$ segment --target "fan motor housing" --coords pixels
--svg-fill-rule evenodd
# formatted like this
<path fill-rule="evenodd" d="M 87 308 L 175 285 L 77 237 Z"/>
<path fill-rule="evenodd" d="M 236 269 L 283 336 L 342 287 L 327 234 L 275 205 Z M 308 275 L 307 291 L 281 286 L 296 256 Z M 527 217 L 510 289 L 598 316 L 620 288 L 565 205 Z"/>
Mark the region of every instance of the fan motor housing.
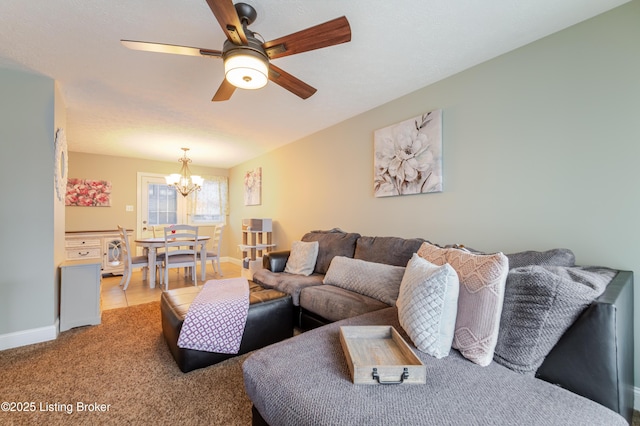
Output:
<path fill-rule="evenodd" d="M 245 3 L 235 3 L 235 9 L 239 18 L 240 22 L 247 26 L 253 23 L 257 17 L 257 12 L 252 6 Z"/>
<path fill-rule="evenodd" d="M 223 45 L 222 58 L 225 59 L 235 51 L 243 51 L 251 50 L 257 53 L 263 57 L 268 63 L 268 58 L 266 53 L 263 47 L 261 42 L 256 38 L 248 31 L 246 31 L 248 45 L 237 45 L 227 39 Z"/>

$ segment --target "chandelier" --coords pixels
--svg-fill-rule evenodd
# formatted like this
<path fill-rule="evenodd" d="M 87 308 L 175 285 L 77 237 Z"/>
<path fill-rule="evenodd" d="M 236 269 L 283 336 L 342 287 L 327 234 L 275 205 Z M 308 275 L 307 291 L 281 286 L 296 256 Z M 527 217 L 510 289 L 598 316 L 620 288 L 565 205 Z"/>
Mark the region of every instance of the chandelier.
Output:
<path fill-rule="evenodd" d="M 178 159 L 178 161 L 183 163 L 179 174 L 175 173 L 165 177 L 167 184 L 173 186 L 185 197 L 194 191 L 200 190 L 204 180 L 202 177 L 195 175 L 191 175 L 188 165 L 192 160 L 187 157 L 187 152 L 190 148 L 180 148 L 185 152 L 182 158 Z"/>

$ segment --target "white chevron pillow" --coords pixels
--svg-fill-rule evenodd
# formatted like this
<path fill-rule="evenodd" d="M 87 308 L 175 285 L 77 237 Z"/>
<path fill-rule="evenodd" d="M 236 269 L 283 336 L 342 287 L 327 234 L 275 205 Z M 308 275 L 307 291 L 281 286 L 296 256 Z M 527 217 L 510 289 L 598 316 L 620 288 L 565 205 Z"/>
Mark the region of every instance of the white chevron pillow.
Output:
<path fill-rule="evenodd" d="M 400 324 L 419 350 L 437 358 L 443 358 L 449 354 L 453 341 L 458 307 L 459 281 L 457 273 L 450 265 L 437 266 L 427 261 L 414 253 L 412 258 L 408 263 L 400 287 L 397 305 Z"/>

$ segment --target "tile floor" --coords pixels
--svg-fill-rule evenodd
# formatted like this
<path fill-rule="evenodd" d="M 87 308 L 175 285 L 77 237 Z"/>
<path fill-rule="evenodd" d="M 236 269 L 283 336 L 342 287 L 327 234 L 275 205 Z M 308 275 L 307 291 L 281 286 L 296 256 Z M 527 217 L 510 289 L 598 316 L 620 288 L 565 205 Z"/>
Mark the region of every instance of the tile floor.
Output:
<path fill-rule="evenodd" d="M 142 279 L 142 269 L 135 269 L 132 273 L 131 281 L 126 291 L 123 291 L 119 284 L 122 278 L 120 275 L 105 275 L 102 280 L 101 291 L 102 311 L 106 310 L 124 307 L 156 301 L 159 301 L 163 288 L 158 283 L 154 289 L 149 288 L 148 281 Z M 221 262 L 222 277 L 215 273 L 210 262 L 208 262 L 206 272 L 206 280 L 201 282 L 200 277 L 200 273 L 198 271 L 198 284 L 201 285 L 207 280 L 223 278 L 228 278 L 239 277 L 241 274 L 241 267 L 228 262 Z M 170 269 L 169 278 L 169 289 L 192 286 L 193 282 L 190 277 L 184 277 L 183 273 L 183 269 Z"/>

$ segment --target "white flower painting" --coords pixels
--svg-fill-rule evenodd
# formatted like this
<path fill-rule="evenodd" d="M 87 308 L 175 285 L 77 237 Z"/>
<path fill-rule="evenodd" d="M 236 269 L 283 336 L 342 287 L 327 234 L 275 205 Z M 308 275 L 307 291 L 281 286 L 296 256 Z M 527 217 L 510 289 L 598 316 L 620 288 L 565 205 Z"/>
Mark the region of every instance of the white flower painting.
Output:
<path fill-rule="evenodd" d="M 442 110 L 435 110 L 374 132 L 374 150 L 375 154 L 374 163 L 374 192 L 376 197 L 380 197 L 437 192 L 442 192 Z"/>
<path fill-rule="evenodd" d="M 244 202 L 245 206 L 261 205 L 262 172 L 262 168 L 259 167 L 252 170 L 246 172 L 244 178 Z"/>

